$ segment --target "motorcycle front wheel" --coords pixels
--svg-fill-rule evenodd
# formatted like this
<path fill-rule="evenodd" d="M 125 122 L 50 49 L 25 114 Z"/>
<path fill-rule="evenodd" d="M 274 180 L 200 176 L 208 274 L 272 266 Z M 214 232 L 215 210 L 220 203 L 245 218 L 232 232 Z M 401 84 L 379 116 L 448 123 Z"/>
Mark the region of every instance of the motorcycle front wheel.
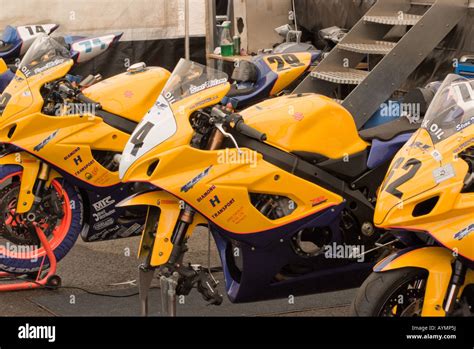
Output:
<path fill-rule="evenodd" d="M 31 224 L 24 215 L 16 213 L 17 203 L 22 175 L 22 168 L 18 166 L 0 166 L 0 271 L 18 274 L 25 274 L 34 273 L 41 269 L 46 270 L 50 264 L 44 248 L 35 233 Z M 84 211 L 80 195 L 75 188 L 63 180 L 52 180 L 51 188 L 47 188 L 41 203 L 34 214 L 39 217 L 37 222 L 47 237 L 57 261 L 65 257 L 75 243 L 82 229 Z"/>
<path fill-rule="evenodd" d="M 360 288 L 351 306 L 351 315 L 361 317 L 417 317 L 421 316 L 426 285 L 427 275 L 426 271 L 414 268 L 405 268 L 379 273 L 372 273 L 366 280 Z"/>

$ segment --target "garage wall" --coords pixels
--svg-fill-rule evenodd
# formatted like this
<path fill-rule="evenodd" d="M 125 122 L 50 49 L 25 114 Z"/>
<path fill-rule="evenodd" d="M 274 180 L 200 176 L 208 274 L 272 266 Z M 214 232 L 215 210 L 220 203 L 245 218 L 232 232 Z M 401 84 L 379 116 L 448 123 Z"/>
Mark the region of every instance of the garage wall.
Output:
<path fill-rule="evenodd" d="M 100 35 L 108 33 L 125 32 L 118 47 L 80 68 L 81 72 L 90 71 L 103 73 L 108 76 L 124 70 L 126 66 L 134 62 L 143 61 L 150 65 L 159 65 L 171 70 L 184 53 L 184 0 L 49 0 L 0 0 L 0 32 L 7 25 L 20 25 L 46 23 L 58 23 L 60 27 L 56 34 L 70 34 L 87 36 Z M 199 61 L 204 61 L 205 53 L 205 0 L 190 0 L 190 32 L 192 37 L 191 46 L 193 54 L 192 58 Z"/>

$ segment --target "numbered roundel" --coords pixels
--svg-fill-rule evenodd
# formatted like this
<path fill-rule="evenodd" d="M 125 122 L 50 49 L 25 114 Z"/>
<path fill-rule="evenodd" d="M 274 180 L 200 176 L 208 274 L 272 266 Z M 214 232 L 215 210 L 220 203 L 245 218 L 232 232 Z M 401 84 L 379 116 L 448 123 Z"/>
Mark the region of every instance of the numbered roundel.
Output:
<path fill-rule="evenodd" d="M 133 133 L 124 150 L 120 165 L 119 174 L 122 179 L 132 164 L 145 154 L 171 137 L 177 132 L 177 124 L 171 106 L 164 96 L 160 95 L 158 99 L 142 121 L 137 127 Z"/>
<path fill-rule="evenodd" d="M 22 56 L 29 49 L 31 45 L 37 37 L 41 34 L 45 34 L 49 35 L 56 30 L 60 26 L 57 24 L 42 24 L 38 25 L 32 25 L 18 26 L 17 29 L 18 34 L 22 41 L 22 45 L 20 53 Z"/>
<path fill-rule="evenodd" d="M 98 37 L 83 39 L 74 42 L 71 46 L 72 55 L 75 59 L 77 63 L 82 63 L 90 60 L 96 57 L 104 52 L 114 43 L 119 40 L 122 34 L 111 34 Z"/>

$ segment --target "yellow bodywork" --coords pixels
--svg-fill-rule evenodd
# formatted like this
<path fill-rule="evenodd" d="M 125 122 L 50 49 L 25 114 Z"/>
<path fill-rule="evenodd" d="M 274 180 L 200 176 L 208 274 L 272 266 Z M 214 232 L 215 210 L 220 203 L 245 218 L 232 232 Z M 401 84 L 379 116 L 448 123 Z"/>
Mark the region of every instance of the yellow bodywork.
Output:
<path fill-rule="evenodd" d="M 375 213 L 375 222 L 378 227 L 394 230 L 416 231 L 429 234 L 443 247 L 425 247 L 408 252 L 392 260 L 393 256 L 380 263 L 374 270 L 380 272 L 403 268 L 419 268 L 427 270 L 429 274 L 427 282 L 422 313 L 423 316 L 446 316 L 443 306 L 451 279 L 453 261 L 458 255 L 472 261 L 474 260 L 474 193 L 462 191 L 469 169 L 468 163 L 460 157 L 461 153 L 474 146 L 474 124 L 435 144 L 427 130 L 423 128 L 418 131 L 396 156 L 384 182 L 380 188 Z M 474 283 L 474 270 L 468 269 L 465 281 L 459 295 L 466 286 Z M 424 206 L 431 200 L 431 205 Z"/>
<path fill-rule="evenodd" d="M 428 133 L 425 129 L 420 129 L 416 135 L 407 143 L 394 160 L 386 180 L 381 188 L 377 202 L 374 221 L 379 227 L 387 229 L 402 229 L 416 231 L 423 231 L 429 233 L 444 246 L 471 260 L 474 260 L 474 233 L 469 234 L 461 239 L 455 238 L 457 234 L 473 224 L 474 210 L 474 193 L 460 193 L 469 169 L 467 163 L 459 158 L 459 154 L 468 148 L 474 145 L 474 125 L 469 128 L 441 142 L 436 146 L 436 150 L 440 154 L 433 155 L 434 148 Z M 402 165 L 411 159 L 417 159 L 421 164 L 414 178 L 403 183 L 397 188 L 402 194 L 401 200 L 389 192 L 390 185 L 410 172 L 411 167 Z M 433 210 L 428 214 L 417 217 L 414 216 L 414 209 L 420 204 L 431 198 L 439 198 Z M 436 183 L 433 170 L 445 168 L 449 165 L 454 171 L 454 176 L 440 183 Z M 395 164 L 403 158 L 402 164 L 395 169 Z"/>
<path fill-rule="evenodd" d="M 5 73 L 8 69 L 8 68 L 4 60 L 0 58 L 0 74 L 1 74 Z"/>
<path fill-rule="evenodd" d="M 138 123 L 153 105 L 168 79 L 170 74 L 167 70 L 155 67 L 149 67 L 145 72 L 135 73 L 125 73 L 117 75 L 94 85 L 83 91 L 83 94 L 96 101 L 100 101 L 102 108 L 107 111 L 119 115 Z"/>
<path fill-rule="evenodd" d="M 146 258 L 151 251 L 150 266 L 159 266 L 164 264 L 168 261 L 174 246 L 172 240 L 172 236 L 179 217 L 181 213 L 181 202 L 174 196 L 163 191 L 153 191 L 140 194 L 138 194 L 127 199 L 118 204 L 117 207 L 138 206 L 159 207 L 159 218 L 156 230 L 152 230 L 148 232 L 145 230 L 140 243 L 139 258 Z M 194 215 L 193 223 L 189 227 L 187 233 L 187 239 L 191 236 L 197 226 L 207 224 L 207 220 L 199 214 Z M 155 218 L 148 211 L 147 220 Z"/>
<path fill-rule="evenodd" d="M 369 145 L 360 138 L 353 118 L 348 111 L 332 99 L 319 95 L 311 94 L 285 96 L 266 101 L 241 112 L 247 124 L 267 134 L 269 144 L 289 152 L 308 152 L 318 154 L 331 159 L 338 159 L 361 152 Z"/>
<path fill-rule="evenodd" d="M 422 311 L 422 316 L 446 316 L 443 305 L 451 278 L 452 272 L 452 263 L 454 260 L 453 252 L 445 248 L 437 247 L 425 247 L 408 252 L 395 259 L 387 264 L 385 260 L 381 261 L 374 269 L 378 272 L 384 272 L 409 267 L 423 269 L 429 273 L 427 280 Z M 459 294 L 461 294 L 465 286 L 474 283 L 474 272 L 471 268 L 467 273 L 465 283 Z"/>
<path fill-rule="evenodd" d="M 172 105 L 178 128 L 177 132 L 169 139 L 144 155 L 129 168 L 123 179 L 126 183 L 141 181 L 151 183 L 191 205 L 203 216 L 226 231 L 238 234 L 247 234 L 271 230 L 302 219 L 323 210 L 343 203 L 342 197 L 324 188 L 283 170 L 264 160 L 261 155 L 249 149 L 241 149 L 245 157 L 240 157 L 236 149 L 231 149 L 214 151 L 200 150 L 189 146 L 193 133 L 189 118 L 192 112 L 199 108 L 215 104 L 228 92 L 229 85 L 221 86 L 210 89 Z M 294 203 L 295 210 L 286 217 L 271 221 L 252 205 L 249 194 L 272 194 L 287 197 Z M 265 122 L 258 128 L 257 118 L 251 118 L 248 123 L 266 133 Z M 322 115 L 311 113 L 308 117 L 308 126 L 311 120 L 317 124 Z M 319 100 L 320 96 L 312 95 L 312 99 Z M 294 142 L 300 142 L 300 137 L 295 137 Z M 354 123 L 340 127 L 351 127 Z M 341 144 L 336 144 L 334 148 L 339 148 Z M 316 199 L 321 203 L 314 205 Z M 274 115 L 274 119 L 278 121 L 278 116 Z M 366 146 L 363 142 L 361 148 Z"/>
<path fill-rule="evenodd" d="M 27 212 L 33 203 L 35 198 L 33 191 L 33 187 L 39 171 L 41 162 L 40 160 L 24 152 L 19 153 L 15 153 L 7 155 L 4 157 L 0 158 L 0 166 L 9 165 L 14 165 L 21 166 L 23 170 L 22 175 L 22 179 L 20 183 L 17 212 L 19 213 L 23 213 Z"/>
<path fill-rule="evenodd" d="M 0 143 L 9 143 L 25 151 L 23 156 L 45 161 L 84 182 L 95 187 L 109 187 L 120 183 L 118 172 L 112 172 L 102 166 L 93 156 L 93 150 L 122 153 L 129 135 L 105 123 L 102 118 L 90 114 L 51 116 L 42 113 L 43 101 L 40 90 L 44 84 L 61 78 L 67 74 L 74 63 L 71 59 L 59 65 L 28 78 L 19 70 L 13 80 L 4 92 L 10 99 L 0 119 Z M 169 74 L 164 70 L 157 68 L 140 73 L 142 77 L 138 78 L 139 74 L 133 75 L 122 74 L 111 81 L 106 80 L 98 87 L 91 88 L 90 98 L 101 97 L 101 87 L 105 89 L 111 111 L 119 111 L 131 120 L 140 120 L 144 115 L 148 104 L 156 100 Z M 34 171 L 30 171 L 27 178 L 23 177 L 18 211 L 26 213 L 31 207 L 32 199 L 30 194 L 25 194 L 35 183 Z M 128 106 L 124 103 L 115 105 L 113 101 L 120 101 L 119 95 L 128 98 L 121 92 L 125 85 L 131 96 L 137 99 Z M 18 165 L 14 157 L 6 157 L 2 159 L 2 164 Z M 149 100 L 144 101 L 136 96 L 148 88 L 150 92 L 146 95 Z M 142 80 L 148 77 L 152 80 L 148 84 Z M 113 92 L 115 83 L 118 87 L 117 93 Z M 22 202 L 27 202 L 25 206 L 20 206 Z"/>
<path fill-rule="evenodd" d="M 272 71 L 278 75 L 277 80 L 269 95 L 273 96 L 276 95 L 292 84 L 297 79 L 308 69 L 312 62 L 312 54 L 309 52 L 298 52 L 300 53 L 284 54 L 273 54 L 269 55 L 264 58 L 265 63 L 269 66 Z M 290 58 L 290 63 L 288 58 L 288 57 Z"/>

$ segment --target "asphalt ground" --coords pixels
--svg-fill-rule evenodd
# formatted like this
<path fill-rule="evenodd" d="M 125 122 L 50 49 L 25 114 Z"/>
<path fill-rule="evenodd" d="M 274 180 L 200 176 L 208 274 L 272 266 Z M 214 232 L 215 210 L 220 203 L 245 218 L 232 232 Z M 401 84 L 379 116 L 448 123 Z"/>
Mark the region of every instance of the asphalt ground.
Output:
<path fill-rule="evenodd" d="M 71 251 L 59 264 L 57 273 L 62 279 L 63 288 L 54 291 L 42 289 L 27 291 L 0 293 L 0 316 L 81 316 L 95 314 L 102 316 L 108 314 L 122 316 L 134 316 L 138 314 L 138 299 L 134 300 L 115 298 L 90 297 L 83 289 L 97 293 L 130 294 L 137 290 L 129 282 L 137 279 L 137 267 L 140 262 L 136 259 L 139 237 L 128 239 L 94 243 L 85 243 L 79 240 Z M 298 300 L 294 308 L 275 303 L 261 302 L 252 304 L 252 315 L 259 316 L 348 316 L 352 296 L 350 292 L 338 292 L 330 294 L 314 295 L 312 299 L 306 298 L 304 309 L 297 306 Z M 196 264 L 208 265 L 208 236 L 206 230 L 199 230 L 193 236 L 189 244 L 189 251 L 186 258 Z M 229 304 L 225 299 L 225 312 L 220 309 L 213 310 L 202 301 L 202 306 L 206 308 L 205 316 L 221 315 L 238 316 L 246 313 L 241 306 Z M 211 256 L 211 267 L 220 266 L 220 261 L 212 241 Z M 54 305 L 70 299 L 73 305 L 65 310 Z M 186 315 L 202 315 L 196 299 L 192 312 L 188 311 Z M 272 304 L 277 304 L 275 312 L 269 311 Z M 99 314 L 90 310 L 95 307 L 100 308 Z M 289 300 L 279 300 L 284 303 Z M 96 305 L 91 307 L 91 302 Z"/>

